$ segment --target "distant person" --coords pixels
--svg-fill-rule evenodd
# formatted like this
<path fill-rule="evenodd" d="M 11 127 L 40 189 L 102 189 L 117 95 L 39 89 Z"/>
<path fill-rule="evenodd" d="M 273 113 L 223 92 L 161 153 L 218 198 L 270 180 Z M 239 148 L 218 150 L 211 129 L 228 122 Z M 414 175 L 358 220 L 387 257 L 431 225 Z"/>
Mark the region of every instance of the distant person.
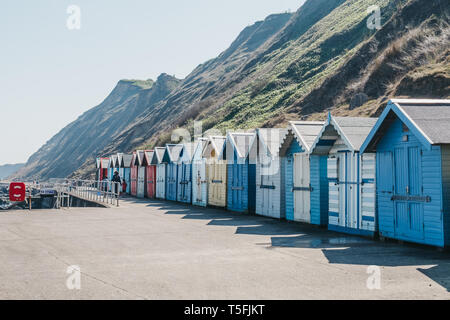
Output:
<path fill-rule="evenodd" d="M 103 191 L 107 191 L 108 180 L 107 177 L 104 177 L 102 180 L 101 186 L 101 190 Z"/>
<path fill-rule="evenodd" d="M 120 178 L 119 173 L 118 171 L 115 171 L 113 176 L 111 180 L 113 182 L 114 186 L 114 192 L 117 196 L 119 193 L 119 187 L 121 183 L 122 179 Z"/>
<path fill-rule="evenodd" d="M 127 187 L 127 183 L 125 179 L 123 179 L 122 182 L 122 192 L 125 193 L 126 193 Z"/>

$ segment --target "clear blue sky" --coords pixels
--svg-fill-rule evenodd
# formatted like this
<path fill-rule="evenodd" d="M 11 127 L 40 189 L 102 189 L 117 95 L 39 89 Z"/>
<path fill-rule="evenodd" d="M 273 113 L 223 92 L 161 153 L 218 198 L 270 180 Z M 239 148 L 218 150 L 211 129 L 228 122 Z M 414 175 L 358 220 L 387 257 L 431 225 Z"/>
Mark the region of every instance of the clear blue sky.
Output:
<path fill-rule="evenodd" d="M 3 0 L 0 5 L 0 164 L 25 162 L 29 156 L 61 129 L 85 111 L 100 103 L 120 79 L 154 79 L 163 72 L 183 78 L 199 64 L 214 57 L 227 48 L 243 28 L 273 13 L 298 10 L 304 0 L 230 0 L 226 1 L 208 0 L 170 0 L 166 1 L 146 0 L 109 1 L 105 0 L 41 0 L 37 1 Z M 81 10 L 81 30 L 69 30 L 66 25 L 69 15 L 66 11 L 69 5 L 77 5 Z"/>

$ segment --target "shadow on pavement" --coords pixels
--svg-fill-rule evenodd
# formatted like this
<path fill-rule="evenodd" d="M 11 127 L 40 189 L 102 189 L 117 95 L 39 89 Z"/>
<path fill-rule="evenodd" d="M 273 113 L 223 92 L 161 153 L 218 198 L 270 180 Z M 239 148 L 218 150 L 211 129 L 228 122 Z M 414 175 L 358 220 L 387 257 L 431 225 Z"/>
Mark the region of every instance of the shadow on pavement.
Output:
<path fill-rule="evenodd" d="M 180 215 L 184 219 L 209 220 L 208 226 L 236 227 L 235 234 L 264 235 L 271 237 L 269 245 L 273 248 L 295 248 L 320 249 L 330 264 L 373 265 L 382 267 L 411 266 L 422 266 L 416 269 L 443 287 L 450 291 L 450 253 L 446 251 L 440 251 L 432 247 L 410 244 L 399 244 L 393 241 L 382 242 L 366 238 L 333 232 L 307 224 L 295 223 L 242 213 L 237 213 L 215 208 L 205 208 L 172 202 L 155 200 L 150 202 L 146 200 L 147 206 L 158 208 L 166 214 L 173 215 Z M 135 202 L 141 203 L 142 199 Z"/>

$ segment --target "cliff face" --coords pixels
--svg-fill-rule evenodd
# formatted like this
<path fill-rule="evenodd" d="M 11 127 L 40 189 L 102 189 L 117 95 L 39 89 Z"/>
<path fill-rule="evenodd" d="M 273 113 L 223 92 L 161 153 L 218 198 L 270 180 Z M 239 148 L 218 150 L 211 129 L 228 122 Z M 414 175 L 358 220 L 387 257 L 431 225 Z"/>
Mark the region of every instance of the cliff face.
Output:
<path fill-rule="evenodd" d="M 4 165 L 0 165 L 0 180 L 8 178 L 8 177 L 16 172 L 25 165 L 23 164 L 6 164 Z"/>
<path fill-rule="evenodd" d="M 25 166 L 14 175 L 15 178 L 25 177 L 43 179 L 53 177 L 65 177 L 71 174 L 82 165 L 90 161 L 94 161 L 95 157 L 113 141 L 114 137 L 121 133 L 134 123 L 142 114 L 147 114 L 178 85 L 179 80 L 164 74 L 155 82 L 151 80 L 142 81 L 130 80 L 121 80 L 102 103 L 86 112 L 52 138 L 34 154 L 30 158 Z"/>
<path fill-rule="evenodd" d="M 169 142 L 172 129 L 183 127 L 192 131 L 193 121 L 202 121 L 204 131 L 211 128 L 230 129 L 257 127 L 282 126 L 290 119 L 322 119 L 330 109 L 336 115 L 375 116 L 382 110 L 388 99 L 395 96 L 444 98 L 450 95 L 449 44 L 449 6 L 438 0 L 307 0 L 297 12 L 272 15 L 244 29 L 228 49 L 217 57 L 200 65 L 182 81 L 162 74 L 155 83 L 151 81 L 121 81 L 104 102 L 86 113 L 59 133 L 31 157 L 25 168 L 20 172 L 23 176 L 60 177 L 69 175 L 76 170 L 73 176 L 86 177 L 93 173 L 94 157 L 119 152 L 129 152 L 138 148 L 149 148 Z M 368 8 L 374 5 L 380 7 L 382 28 L 378 30 L 367 28 Z"/>

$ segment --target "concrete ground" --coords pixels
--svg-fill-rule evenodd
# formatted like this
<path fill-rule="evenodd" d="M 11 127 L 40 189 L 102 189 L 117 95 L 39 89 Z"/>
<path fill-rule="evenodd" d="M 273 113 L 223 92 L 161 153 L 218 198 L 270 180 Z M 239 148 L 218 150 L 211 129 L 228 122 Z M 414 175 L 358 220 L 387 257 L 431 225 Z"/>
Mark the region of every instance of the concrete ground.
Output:
<path fill-rule="evenodd" d="M 118 208 L 76 208 L 72 209 L 0 212 L 0 299 L 450 299 L 450 254 L 433 248 L 387 242 L 379 242 L 330 232 L 310 226 L 212 209 L 207 209 L 167 202 L 128 200 Z M 67 279 L 77 279 L 76 274 L 67 274 L 67 267 L 77 265 L 81 269 L 80 290 L 69 290 L 66 285 Z M 378 269 L 380 277 L 380 289 L 369 289 L 367 283 L 372 287 L 377 286 Z M 379 266 L 369 270 L 368 266 Z"/>

